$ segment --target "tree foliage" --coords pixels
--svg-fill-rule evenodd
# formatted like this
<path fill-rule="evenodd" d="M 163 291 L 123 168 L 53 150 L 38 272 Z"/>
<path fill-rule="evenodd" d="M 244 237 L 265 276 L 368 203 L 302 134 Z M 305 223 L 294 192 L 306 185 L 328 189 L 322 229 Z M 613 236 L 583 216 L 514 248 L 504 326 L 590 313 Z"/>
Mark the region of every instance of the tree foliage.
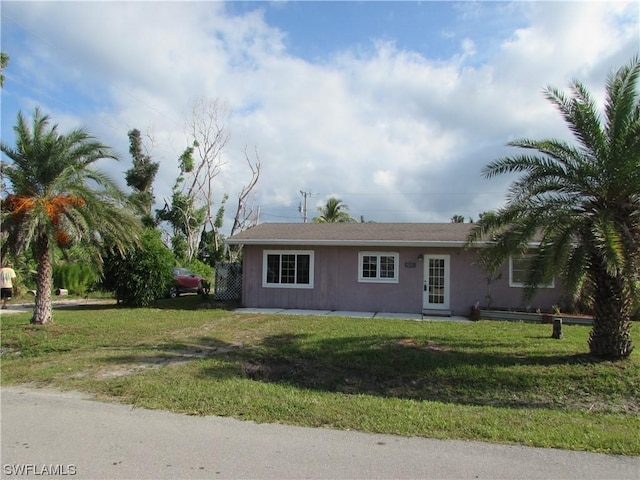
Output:
<path fill-rule="evenodd" d="M 222 262 L 225 258 L 224 239 L 220 231 L 223 225 L 226 201 L 228 200 L 228 195 L 225 195 L 217 212 L 214 223 L 215 229 L 209 230 L 202 230 L 197 256 L 198 260 L 211 267 L 215 267 L 217 263 Z"/>
<path fill-rule="evenodd" d="M 525 139 L 512 141 L 508 145 L 537 153 L 526 153 L 497 160 L 485 166 L 484 175 L 488 178 L 507 173 L 520 173 L 520 178 L 511 184 L 506 206 L 490 215 L 484 215 L 474 227 L 469 240 L 473 242 L 483 238 L 491 238 L 494 244 L 485 251 L 484 258 L 489 266 L 495 266 L 503 262 L 509 254 L 527 252 L 531 241 L 539 240 L 541 246 L 537 250 L 528 275 L 526 294 L 530 295 L 553 275 L 563 275 L 567 288 L 577 296 L 582 295 L 594 313 L 594 326 L 589 339 L 589 349 L 594 356 L 615 359 L 627 357 L 633 349 L 630 334 L 630 319 L 640 283 L 640 97 L 638 89 L 640 61 L 636 58 L 607 78 L 603 120 L 595 102 L 583 84 L 576 80 L 571 83 L 569 96 L 553 87 L 545 88 L 545 95 L 559 111 L 575 138 L 575 145 L 556 139 L 537 140 Z"/>
<path fill-rule="evenodd" d="M 15 256 L 33 248 L 33 256 L 37 263 L 37 292 L 33 323 L 49 323 L 52 319 L 51 291 L 52 287 L 52 254 L 56 248 L 82 244 L 92 249 L 98 257 L 107 250 L 122 252 L 136 244 L 140 230 L 140 223 L 133 213 L 126 195 L 108 175 L 93 167 L 96 162 L 103 159 L 118 160 L 111 149 L 80 128 L 65 134 L 59 134 L 57 125 L 51 126 L 49 118 L 36 107 L 31 125 L 20 111 L 14 128 L 16 139 L 15 148 L 1 141 L 0 148 L 10 161 L 2 163 L 2 174 L 11 184 L 8 195 L 2 200 L 2 231 L 7 237 L 4 247 L 10 248 Z"/>
<path fill-rule="evenodd" d="M 198 257 L 208 263 L 224 255 L 223 237 L 221 232 L 223 216 L 229 195 L 220 188 L 216 180 L 226 162 L 222 155 L 230 139 L 227 124 L 231 111 L 223 101 L 200 98 L 194 102 L 192 114 L 187 123 L 187 133 L 190 143 L 179 159 L 180 172 L 172 191 L 172 198 L 165 201 L 165 207 L 157 212 L 157 220 L 168 222 L 172 230 L 171 243 L 177 258 L 183 263 L 188 263 Z M 232 235 L 255 224 L 257 220 L 257 213 L 253 205 L 251 194 L 257 184 L 260 174 L 260 163 L 257 152 L 255 160 L 251 159 L 245 149 L 245 158 L 251 172 L 250 181 L 238 192 L 238 200 L 231 230 Z"/>
<path fill-rule="evenodd" d="M 7 66 L 9 61 L 9 55 L 3 52 L 0 52 L 0 87 L 3 87 L 4 83 L 4 71 Z"/>
<path fill-rule="evenodd" d="M 94 288 L 99 280 L 99 276 L 94 265 L 88 263 L 76 262 L 65 262 L 54 263 L 53 270 L 53 279 L 54 287 L 63 288 L 68 290 L 70 294 L 83 296 L 87 294 L 90 290 Z"/>
<path fill-rule="evenodd" d="M 132 157 L 133 165 L 131 169 L 127 170 L 125 178 L 128 186 L 132 187 L 134 192 L 131 196 L 132 201 L 139 205 L 141 216 L 145 225 L 150 227 L 156 225 L 152 216 L 152 207 L 155 199 L 153 193 L 153 183 L 158 172 L 159 166 L 159 162 L 153 162 L 149 154 L 145 153 L 140 131 L 137 129 L 133 129 L 128 132 L 128 136 L 130 141 L 130 147 L 129 151 Z"/>
<path fill-rule="evenodd" d="M 172 236 L 171 241 L 174 254 L 177 260 L 181 263 L 191 261 L 196 255 L 199 237 L 206 218 L 207 207 L 196 205 L 196 197 L 190 194 L 185 188 L 185 175 L 191 173 L 193 169 L 193 147 L 187 147 L 179 159 L 180 172 L 172 190 L 171 204 L 165 203 L 164 209 L 156 211 L 156 216 L 159 221 L 166 221 L 172 227 Z"/>
<path fill-rule="evenodd" d="M 118 301 L 127 306 L 136 307 L 146 307 L 156 300 L 166 296 L 173 283 L 172 269 L 174 265 L 174 257 L 162 241 L 160 233 L 157 229 L 146 228 L 142 235 L 140 248 L 129 250 L 125 256 L 112 255 L 105 261 L 103 288 L 108 291 L 113 291 Z"/>
<path fill-rule="evenodd" d="M 325 205 L 317 208 L 320 215 L 313 218 L 313 223 L 342 223 L 355 222 L 356 220 L 348 214 L 349 206 L 342 203 L 342 200 L 335 197 L 330 197 Z"/>

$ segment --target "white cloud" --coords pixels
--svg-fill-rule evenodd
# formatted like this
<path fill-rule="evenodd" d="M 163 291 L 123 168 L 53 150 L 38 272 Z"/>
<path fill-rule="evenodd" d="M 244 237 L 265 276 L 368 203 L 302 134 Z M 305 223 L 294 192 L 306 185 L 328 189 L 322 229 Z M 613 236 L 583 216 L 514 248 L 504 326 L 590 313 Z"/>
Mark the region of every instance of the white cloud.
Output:
<path fill-rule="evenodd" d="M 395 174 L 389 170 L 376 170 L 373 175 L 373 183 L 377 186 L 381 187 L 384 189 L 388 189 L 394 186 L 396 182 Z"/>
<path fill-rule="evenodd" d="M 480 53 L 480 40 L 471 34 L 461 37 L 459 52 L 446 61 L 429 59 L 387 41 L 374 43 L 371 52 L 343 51 L 321 64 L 289 55 L 282 42 L 286 33 L 268 25 L 261 11 L 231 17 L 222 2 L 12 3 L 3 4 L 3 50 L 7 44 L 5 22 L 29 41 L 13 43 L 18 78 L 27 85 L 17 102 L 29 111 L 34 103 L 45 106 L 55 120 L 84 125 L 122 153 L 121 172 L 129 168 L 127 131 L 134 127 L 154 133 L 154 157 L 162 163 L 155 187 L 158 199 L 169 195 L 177 172 L 177 157 L 187 145 L 183 127 L 194 97 L 225 98 L 235 112 L 229 124 L 232 139 L 224 154 L 229 164 L 220 178 L 219 192 L 234 196 L 248 178 L 243 151 L 257 148 L 263 167 L 258 200 L 266 221 L 297 220 L 301 189 L 326 198 L 332 191 L 351 207 L 351 215 L 377 221 L 447 221 L 454 213 L 476 218 L 479 213 L 502 204 L 508 179 L 486 181 L 479 175 L 483 165 L 510 152 L 503 145 L 513 137 L 568 136 L 558 115 L 540 93 L 547 83 L 563 88 L 572 77 L 582 78 L 601 99 L 605 75 L 637 53 L 638 12 L 633 3 L 565 3 L 533 2 L 517 6 L 521 25 L 493 50 Z M 485 5 L 477 2 L 463 6 L 462 14 L 479 16 Z"/>

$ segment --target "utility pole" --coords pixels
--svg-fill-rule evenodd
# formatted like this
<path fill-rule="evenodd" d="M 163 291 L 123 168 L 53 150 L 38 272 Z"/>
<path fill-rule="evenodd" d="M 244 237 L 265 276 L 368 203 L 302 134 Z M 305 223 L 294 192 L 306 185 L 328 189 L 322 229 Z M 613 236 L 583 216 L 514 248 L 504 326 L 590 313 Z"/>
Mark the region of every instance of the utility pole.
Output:
<path fill-rule="evenodd" d="M 301 190 L 300 193 L 303 197 L 303 203 L 300 205 L 299 210 L 302 213 L 303 217 L 303 223 L 307 223 L 308 218 L 307 213 L 308 212 L 307 207 L 307 198 L 311 196 L 313 194 L 310 192 L 305 192 Z"/>

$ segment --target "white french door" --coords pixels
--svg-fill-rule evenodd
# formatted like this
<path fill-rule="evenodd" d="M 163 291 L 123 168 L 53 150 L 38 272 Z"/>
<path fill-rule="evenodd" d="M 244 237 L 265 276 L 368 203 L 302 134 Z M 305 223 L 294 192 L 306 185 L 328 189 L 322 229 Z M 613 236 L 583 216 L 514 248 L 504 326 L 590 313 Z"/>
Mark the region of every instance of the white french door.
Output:
<path fill-rule="evenodd" d="M 423 309 L 436 310 L 449 310 L 450 270 L 450 255 L 424 255 L 424 274 L 423 297 Z"/>

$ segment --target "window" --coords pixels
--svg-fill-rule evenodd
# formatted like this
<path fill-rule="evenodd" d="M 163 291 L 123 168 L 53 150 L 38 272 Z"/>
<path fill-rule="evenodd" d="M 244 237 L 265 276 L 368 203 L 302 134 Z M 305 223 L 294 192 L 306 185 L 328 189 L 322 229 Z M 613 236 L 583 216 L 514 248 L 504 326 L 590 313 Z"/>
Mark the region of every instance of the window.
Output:
<path fill-rule="evenodd" d="M 359 252 L 359 274 L 358 278 L 359 282 L 398 283 L 398 269 L 399 257 L 398 253 L 392 252 Z"/>
<path fill-rule="evenodd" d="M 526 285 L 527 277 L 533 255 L 523 255 L 521 256 L 510 256 L 509 261 L 509 287 L 523 287 Z M 554 288 L 555 284 L 554 278 L 549 283 L 540 285 L 541 288 Z"/>
<path fill-rule="evenodd" d="M 269 251 L 264 251 L 263 264 L 263 287 L 298 288 L 313 288 L 313 251 Z"/>

